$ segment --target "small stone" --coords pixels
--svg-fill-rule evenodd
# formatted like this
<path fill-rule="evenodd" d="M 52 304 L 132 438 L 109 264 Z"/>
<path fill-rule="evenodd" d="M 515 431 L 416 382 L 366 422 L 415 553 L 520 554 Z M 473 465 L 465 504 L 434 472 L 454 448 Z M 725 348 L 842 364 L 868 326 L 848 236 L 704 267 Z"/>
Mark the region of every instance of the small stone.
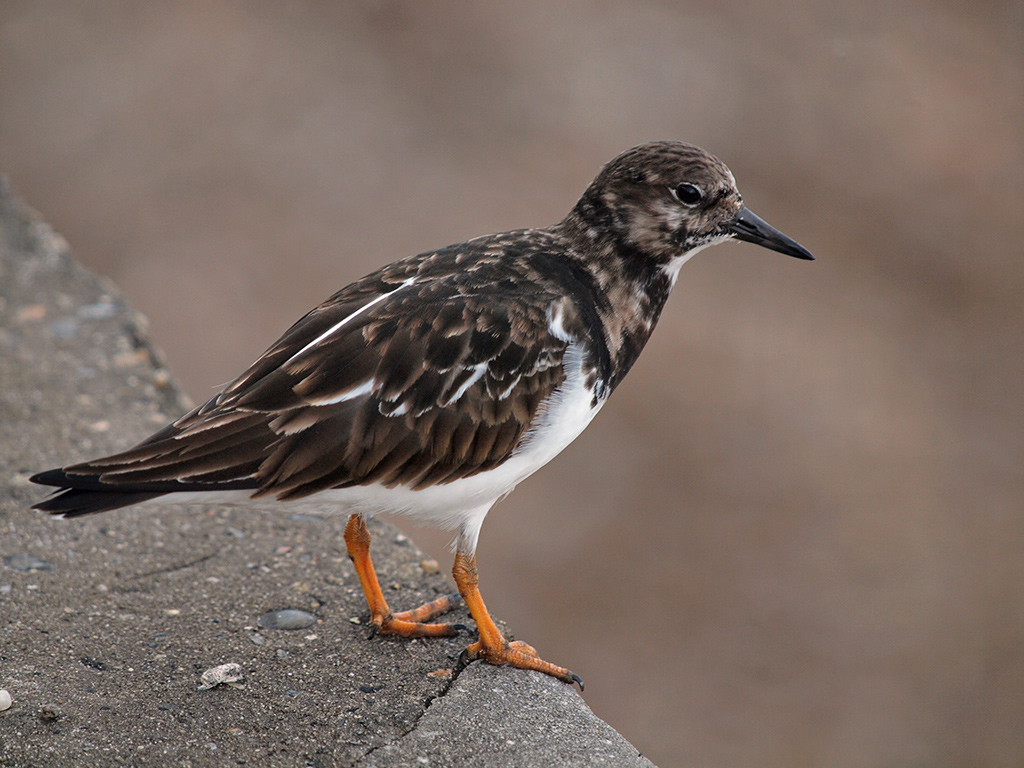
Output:
<path fill-rule="evenodd" d="M 47 307 L 42 304 L 36 304 L 23 307 L 16 313 L 16 321 L 20 324 L 28 322 L 42 320 L 47 315 Z"/>
<path fill-rule="evenodd" d="M 441 569 L 437 560 L 433 559 L 425 559 L 420 564 L 425 573 L 433 575 L 439 573 Z"/>
<path fill-rule="evenodd" d="M 262 635 L 258 633 L 251 633 L 249 636 L 250 641 L 254 644 L 258 646 L 262 646 L 266 643 L 266 639 Z"/>
<path fill-rule="evenodd" d="M 449 668 L 440 668 L 431 672 L 427 673 L 427 676 L 433 678 L 440 678 L 445 679 L 452 678 L 453 670 Z"/>
<path fill-rule="evenodd" d="M 62 318 L 51 322 L 51 331 L 55 337 L 65 339 L 74 337 L 78 332 L 79 328 L 78 324 L 74 319 L 68 318 Z"/>
<path fill-rule="evenodd" d="M 240 664 L 234 663 L 227 663 L 205 670 L 201 676 L 201 683 L 197 689 L 201 691 L 210 689 L 222 684 L 230 685 L 233 687 L 241 687 L 238 683 L 243 679 L 243 675 Z"/>
<path fill-rule="evenodd" d="M 150 357 L 148 351 L 144 349 L 139 349 L 132 352 L 118 354 L 113 357 L 113 363 L 116 368 L 122 370 L 142 366 L 150 362 Z M 136 381 L 135 386 L 139 383 Z"/>
<path fill-rule="evenodd" d="M 267 613 L 259 617 L 258 624 L 265 629 L 292 630 L 302 629 L 315 624 L 318 620 L 316 616 L 305 611 L 294 609 L 284 609 Z"/>
<path fill-rule="evenodd" d="M 56 567 L 52 564 L 32 555 L 21 553 L 6 556 L 3 561 L 6 567 L 19 572 L 28 572 L 53 570 Z"/>
<path fill-rule="evenodd" d="M 115 304 L 109 300 L 102 300 L 95 303 L 83 306 L 78 311 L 78 315 L 84 319 L 102 319 L 111 317 L 116 314 L 117 308 Z"/>
<path fill-rule="evenodd" d="M 4 711 L 8 709 L 12 706 L 12 698 L 10 693 L 5 689 L 0 689 L 0 711 Z"/>
<path fill-rule="evenodd" d="M 43 705 L 38 712 L 38 717 L 42 722 L 52 723 L 57 721 L 61 715 L 59 711 L 54 707 L 50 705 Z"/>

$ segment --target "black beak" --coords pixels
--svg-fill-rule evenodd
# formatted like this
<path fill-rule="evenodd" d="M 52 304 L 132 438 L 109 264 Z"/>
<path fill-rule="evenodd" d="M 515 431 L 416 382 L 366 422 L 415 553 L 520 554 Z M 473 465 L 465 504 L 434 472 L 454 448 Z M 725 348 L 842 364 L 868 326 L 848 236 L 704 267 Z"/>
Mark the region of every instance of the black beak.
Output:
<path fill-rule="evenodd" d="M 734 238 L 743 241 L 753 243 L 789 256 L 807 260 L 814 260 L 814 256 L 799 244 L 774 228 L 747 208 L 743 206 L 738 215 L 727 228 Z"/>

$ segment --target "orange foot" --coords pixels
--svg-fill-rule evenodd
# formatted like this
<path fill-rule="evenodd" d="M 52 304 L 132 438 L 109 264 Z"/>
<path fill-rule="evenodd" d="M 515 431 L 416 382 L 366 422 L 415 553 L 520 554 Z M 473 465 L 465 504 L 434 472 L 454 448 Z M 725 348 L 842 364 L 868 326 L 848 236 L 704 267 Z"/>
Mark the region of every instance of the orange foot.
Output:
<path fill-rule="evenodd" d="M 417 608 L 392 614 L 388 611 L 375 613 L 371 610 L 371 627 L 373 633 L 394 634 L 406 637 L 450 637 L 458 635 L 460 631 L 471 632 L 468 626 L 462 624 L 428 623 L 433 619 L 455 608 L 463 602 L 459 593 L 453 593 L 424 604 Z"/>
<path fill-rule="evenodd" d="M 462 670 L 469 662 L 480 658 L 491 664 L 498 665 L 508 664 L 517 668 L 538 671 L 549 675 L 569 684 L 577 684 L 582 692 L 585 685 L 580 677 L 567 669 L 541 659 L 533 647 L 522 641 L 503 642 L 496 648 L 486 648 L 480 640 L 466 647 L 458 659 L 456 670 Z"/>
<path fill-rule="evenodd" d="M 522 641 L 507 642 L 488 612 L 479 591 L 475 555 L 467 556 L 460 551 L 456 555 L 453 575 L 461 593 L 478 627 L 480 639 L 466 648 L 460 656 L 455 669 L 460 670 L 469 662 L 479 658 L 495 665 L 510 665 L 518 668 L 542 672 L 569 684 L 577 683 L 582 693 L 584 686 L 580 677 L 567 669 L 541 659 L 533 647 Z"/>
<path fill-rule="evenodd" d="M 453 609 L 462 602 L 459 594 L 446 595 L 412 610 L 392 614 L 381 589 L 369 554 L 370 535 L 363 518 L 358 515 L 351 515 L 347 523 L 344 536 L 347 548 L 365 595 L 370 611 L 370 624 L 373 633 L 392 634 L 408 637 L 449 637 L 458 635 L 460 631 L 470 631 L 467 626 L 459 624 L 429 623 L 432 619 Z"/>

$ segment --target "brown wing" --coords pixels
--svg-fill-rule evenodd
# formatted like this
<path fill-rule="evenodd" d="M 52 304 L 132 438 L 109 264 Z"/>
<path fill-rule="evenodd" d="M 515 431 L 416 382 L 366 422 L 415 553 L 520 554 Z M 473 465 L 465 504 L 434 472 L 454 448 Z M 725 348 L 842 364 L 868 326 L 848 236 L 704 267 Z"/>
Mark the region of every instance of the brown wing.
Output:
<path fill-rule="evenodd" d="M 511 455 L 544 401 L 565 378 L 561 362 L 567 343 L 548 333 L 547 309 L 556 297 L 502 289 L 501 283 L 465 278 L 384 281 L 380 276 L 355 283 L 303 318 L 241 376 L 217 396 L 128 452 L 58 470 L 62 486 L 132 492 L 253 488 L 257 494 L 289 499 L 328 489 L 378 482 L 420 488 L 453 480 L 498 466 Z"/>

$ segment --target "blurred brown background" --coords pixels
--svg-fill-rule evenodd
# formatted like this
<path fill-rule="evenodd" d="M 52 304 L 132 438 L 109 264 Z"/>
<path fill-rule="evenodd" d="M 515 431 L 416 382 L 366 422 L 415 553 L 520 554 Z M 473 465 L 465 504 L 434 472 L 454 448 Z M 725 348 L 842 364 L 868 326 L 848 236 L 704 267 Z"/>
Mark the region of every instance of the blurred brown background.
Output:
<path fill-rule="evenodd" d="M 145 314 L 175 373 L 198 402 L 239 372 L 300 314 L 346 283 L 393 259 L 491 231 L 552 223 L 564 215 L 604 161 L 644 139 L 675 138 L 703 145 L 730 164 L 751 208 L 819 256 L 811 265 L 745 245 L 723 245 L 687 264 L 657 332 L 637 367 L 584 437 L 492 513 L 484 527 L 479 559 L 490 607 L 547 657 L 582 674 L 591 706 L 661 766 L 1020 766 L 1024 758 L 1024 17 L 1021 2 L 783 0 L 775 3 L 509 2 L 498 4 L 387 2 L 36 3 L 5 0 L 0 6 L 0 167 L 91 267 L 112 277 Z M 444 534 L 414 530 L 417 539 L 447 564 Z"/>

